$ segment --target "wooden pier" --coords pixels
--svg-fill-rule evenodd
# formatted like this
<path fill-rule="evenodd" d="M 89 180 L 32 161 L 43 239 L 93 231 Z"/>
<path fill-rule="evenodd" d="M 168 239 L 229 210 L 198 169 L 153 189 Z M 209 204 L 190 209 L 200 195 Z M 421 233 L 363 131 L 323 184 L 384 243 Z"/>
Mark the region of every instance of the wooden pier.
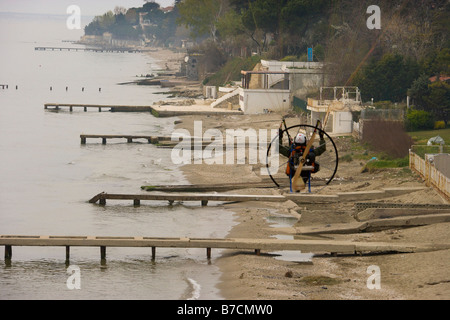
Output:
<path fill-rule="evenodd" d="M 68 108 L 72 112 L 76 108 L 82 108 L 86 113 L 88 109 L 97 109 L 100 113 L 104 108 L 111 112 L 149 112 L 156 117 L 174 117 L 186 115 L 201 115 L 205 116 L 230 115 L 243 115 L 242 111 L 229 110 L 220 108 L 214 109 L 207 105 L 195 108 L 183 107 L 178 106 L 173 108 L 164 106 L 152 105 L 154 106 L 143 106 L 121 105 L 104 105 L 88 104 L 66 103 L 44 103 L 44 109 L 58 110 L 64 108 Z"/>
<path fill-rule="evenodd" d="M 287 200 L 284 196 L 266 195 L 244 195 L 222 194 L 183 194 L 185 193 L 177 194 L 172 193 L 160 194 L 112 194 L 101 192 L 88 201 L 91 203 L 95 203 L 99 202 L 100 205 L 106 205 L 106 200 L 132 200 L 134 206 L 139 206 L 142 200 L 151 201 L 168 201 L 170 205 L 177 201 L 200 201 L 202 206 L 207 206 L 209 201 L 228 202 L 264 201 L 273 202 L 283 202 Z"/>
<path fill-rule="evenodd" d="M 145 186 L 141 186 L 141 189 L 150 192 L 163 192 L 172 193 L 189 192 L 193 193 L 200 192 L 222 192 L 243 189 L 254 188 L 258 188 L 273 189 L 274 185 L 270 179 L 263 179 L 263 181 L 259 182 L 240 183 L 220 184 L 208 184 L 186 185 L 163 185 Z M 284 187 L 289 187 L 289 185 L 285 183 Z"/>
<path fill-rule="evenodd" d="M 70 259 L 70 247 L 99 247 L 101 260 L 106 259 L 106 247 L 131 247 L 152 248 L 152 260 L 156 258 L 156 248 L 201 248 L 206 249 L 207 258 L 211 259 L 211 249 L 253 250 L 258 256 L 262 250 L 267 252 L 288 250 L 319 254 L 323 253 L 340 254 L 389 253 L 405 253 L 429 251 L 443 249 L 430 244 L 419 244 L 371 242 L 338 241 L 332 240 L 298 240 L 262 239 L 216 238 L 171 238 L 137 237 L 91 236 L 36 236 L 14 235 L 1 235 L 0 240 L 0 245 L 5 246 L 5 261 L 12 259 L 12 246 L 65 247 L 66 261 Z"/>
<path fill-rule="evenodd" d="M 390 189 L 390 196 L 405 194 L 422 189 L 424 188 L 407 188 L 385 189 L 379 192 L 370 191 L 366 192 L 356 192 L 340 193 L 332 195 L 325 195 L 305 193 L 297 193 L 299 194 L 288 193 L 284 195 L 246 195 L 228 194 L 224 193 L 220 194 L 211 194 L 211 192 L 218 191 L 227 191 L 245 188 L 268 188 L 273 187 L 268 180 L 256 183 L 220 185 L 178 186 L 142 186 L 141 190 L 154 191 L 146 194 L 111 194 L 103 192 L 98 194 L 88 202 L 93 203 L 99 202 L 102 206 L 106 204 L 106 200 L 133 200 L 135 205 L 139 206 L 141 200 L 158 201 L 167 201 L 171 204 L 176 201 L 201 201 L 202 205 L 206 206 L 208 201 L 231 202 L 259 201 L 282 202 L 290 200 L 298 204 L 319 204 L 334 203 L 351 200 L 356 202 L 362 199 L 381 199 L 387 196 L 385 191 Z M 367 205 L 367 207 L 379 206 L 383 206 L 383 203 L 357 203 L 357 205 Z M 434 206 L 434 208 L 449 209 L 450 205 L 446 204 Z M 205 194 L 201 193 L 198 194 L 193 192 L 210 192 Z M 426 207 L 431 205 L 421 205 Z M 157 191 L 159 193 L 152 193 Z"/>
<path fill-rule="evenodd" d="M 101 139 L 104 146 L 107 142 L 107 140 L 114 139 L 126 139 L 128 143 L 132 143 L 136 140 L 147 140 L 149 144 L 158 144 L 164 141 L 171 141 L 171 137 L 152 136 L 140 135 L 101 135 L 85 134 L 81 134 L 80 136 L 81 142 L 81 144 L 86 144 L 88 138 L 89 139 Z"/>
<path fill-rule="evenodd" d="M 68 108 L 72 112 L 74 108 L 83 108 L 84 112 L 87 112 L 88 109 L 98 109 L 99 112 L 102 112 L 103 109 L 107 109 L 112 112 L 152 112 L 152 106 L 141 106 L 119 105 L 107 105 L 85 104 L 75 104 L 53 103 L 47 103 L 44 105 L 44 109 L 51 109 L 58 110 L 62 108 Z"/>
<path fill-rule="evenodd" d="M 109 53 L 107 52 L 118 53 L 139 53 L 145 52 L 147 51 L 138 49 L 116 48 L 87 48 L 65 47 L 35 47 L 35 51 L 73 51 L 77 52 L 79 51 L 90 52 Z"/>

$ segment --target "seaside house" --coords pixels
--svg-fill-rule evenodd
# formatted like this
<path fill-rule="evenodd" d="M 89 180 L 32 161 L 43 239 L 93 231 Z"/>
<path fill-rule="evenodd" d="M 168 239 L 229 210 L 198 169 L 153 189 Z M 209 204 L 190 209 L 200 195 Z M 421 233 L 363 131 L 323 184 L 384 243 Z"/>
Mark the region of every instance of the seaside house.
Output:
<path fill-rule="evenodd" d="M 310 125 L 315 125 L 318 120 L 322 120 L 327 112 L 330 111 L 327 124 L 326 131 L 331 134 L 337 134 L 341 135 L 348 134 L 352 134 L 354 130 L 359 130 L 354 126 L 358 126 L 359 124 L 353 121 L 353 116 L 352 112 L 358 112 L 362 110 L 361 103 L 361 95 L 358 87 L 321 87 L 319 100 L 312 99 L 308 99 L 307 109 L 311 112 L 310 121 Z"/>
<path fill-rule="evenodd" d="M 300 99 L 305 100 L 308 93 L 317 89 L 322 86 L 325 80 L 325 75 L 323 71 L 323 64 L 315 62 L 291 62 L 262 60 L 255 70 L 251 71 L 242 71 L 242 86 L 239 90 L 239 105 L 242 111 L 247 114 L 254 114 L 272 112 L 282 112 L 290 110 L 292 107 L 294 99 Z"/>

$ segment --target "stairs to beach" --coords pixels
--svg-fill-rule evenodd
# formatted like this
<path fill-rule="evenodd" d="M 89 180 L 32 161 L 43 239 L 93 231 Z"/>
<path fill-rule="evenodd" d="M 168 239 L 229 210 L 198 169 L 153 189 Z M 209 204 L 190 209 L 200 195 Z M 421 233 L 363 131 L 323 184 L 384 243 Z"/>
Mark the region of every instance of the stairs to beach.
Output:
<path fill-rule="evenodd" d="M 223 96 L 212 103 L 211 106 L 213 108 L 217 108 L 221 106 L 224 103 L 228 101 L 239 94 L 239 88 L 238 88 L 233 91 Z"/>

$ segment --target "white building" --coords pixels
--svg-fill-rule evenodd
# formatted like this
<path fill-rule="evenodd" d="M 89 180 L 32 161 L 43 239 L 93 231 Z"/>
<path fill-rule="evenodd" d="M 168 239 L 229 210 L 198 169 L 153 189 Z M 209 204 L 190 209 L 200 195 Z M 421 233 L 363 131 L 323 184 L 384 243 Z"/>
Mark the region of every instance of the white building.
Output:
<path fill-rule="evenodd" d="M 253 71 L 242 71 L 243 79 L 242 86 L 239 90 L 239 104 L 242 111 L 246 114 L 254 114 L 272 112 L 279 112 L 288 111 L 290 108 L 290 95 L 289 82 L 288 78 L 289 74 L 285 72 Z M 262 79 L 261 86 L 255 88 L 255 86 L 250 86 L 252 76 Z M 282 84 L 280 88 L 271 88 L 271 84 L 275 83 Z M 273 79 L 282 79 L 277 81 Z"/>
<path fill-rule="evenodd" d="M 327 112 L 330 111 L 326 128 L 324 129 L 331 134 L 352 134 L 354 125 L 352 111 L 361 111 L 361 97 L 359 88 L 355 87 L 320 87 L 320 100 L 308 99 L 307 109 L 311 111 L 311 125 L 315 125 L 318 120 L 323 120 Z"/>
<path fill-rule="evenodd" d="M 290 110 L 291 108 L 294 95 L 300 95 L 303 97 L 308 92 L 312 90 L 316 90 L 323 85 L 324 79 L 324 74 L 322 70 L 323 65 L 321 63 L 307 62 L 294 62 L 272 61 L 261 60 L 261 67 L 259 71 L 242 71 L 242 86 L 239 90 L 239 104 L 241 109 L 247 114 L 253 114 L 269 112 L 284 112 Z"/>

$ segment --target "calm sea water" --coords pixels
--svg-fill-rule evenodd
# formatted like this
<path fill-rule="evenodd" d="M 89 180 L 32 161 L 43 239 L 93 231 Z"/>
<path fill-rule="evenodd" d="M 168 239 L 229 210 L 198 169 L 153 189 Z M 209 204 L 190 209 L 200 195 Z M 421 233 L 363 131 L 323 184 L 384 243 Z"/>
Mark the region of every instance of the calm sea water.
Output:
<path fill-rule="evenodd" d="M 116 113 L 78 110 L 53 112 L 44 109 L 44 103 L 51 102 L 148 105 L 164 97 L 153 94 L 161 88 L 116 84 L 136 79 L 136 75 L 151 73 L 159 67 L 158 62 L 144 54 L 132 54 L 55 51 L 34 51 L 35 46 L 76 46 L 62 40 L 78 40 L 83 31 L 66 29 L 65 17 L 0 14 L 0 84 L 9 84 L 9 89 L 0 90 L 0 235 L 64 235 L 186 237 L 225 237 L 234 223 L 232 215 L 218 206 L 202 208 L 196 203 L 168 207 L 165 202 L 145 203 L 137 209 L 127 202 L 109 202 L 105 208 L 86 202 L 99 192 L 122 193 L 141 193 L 141 185 L 174 184 L 187 184 L 179 168 L 171 164 L 170 151 L 144 143 L 128 144 L 124 141 L 112 141 L 103 146 L 100 141 L 89 140 L 87 145 L 80 145 L 80 133 L 96 134 L 171 135 L 175 118 L 157 119 L 146 113 Z M 72 248 L 70 264 L 80 267 L 81 290 L 69 290 L 66 285 L 67 278 L 64 248 L 14 247 L 11 266 L 3 261 L 3 249 L 0 255 L 0 299 L 186 299 L 194 297 L 201 299 L 222 299 L 215 286 L 220 276 L 219 268 L 207 261 L 205 250 L 187 249 L 157 249 L 156 262 L 151 262 L 151 248 L 107 248 L 107 265 L 100 265 L 99 248 Z M 213 250 L 213 258 L 220 253 Z M 200 295 L 195 289 L 201 286 Z"/>

